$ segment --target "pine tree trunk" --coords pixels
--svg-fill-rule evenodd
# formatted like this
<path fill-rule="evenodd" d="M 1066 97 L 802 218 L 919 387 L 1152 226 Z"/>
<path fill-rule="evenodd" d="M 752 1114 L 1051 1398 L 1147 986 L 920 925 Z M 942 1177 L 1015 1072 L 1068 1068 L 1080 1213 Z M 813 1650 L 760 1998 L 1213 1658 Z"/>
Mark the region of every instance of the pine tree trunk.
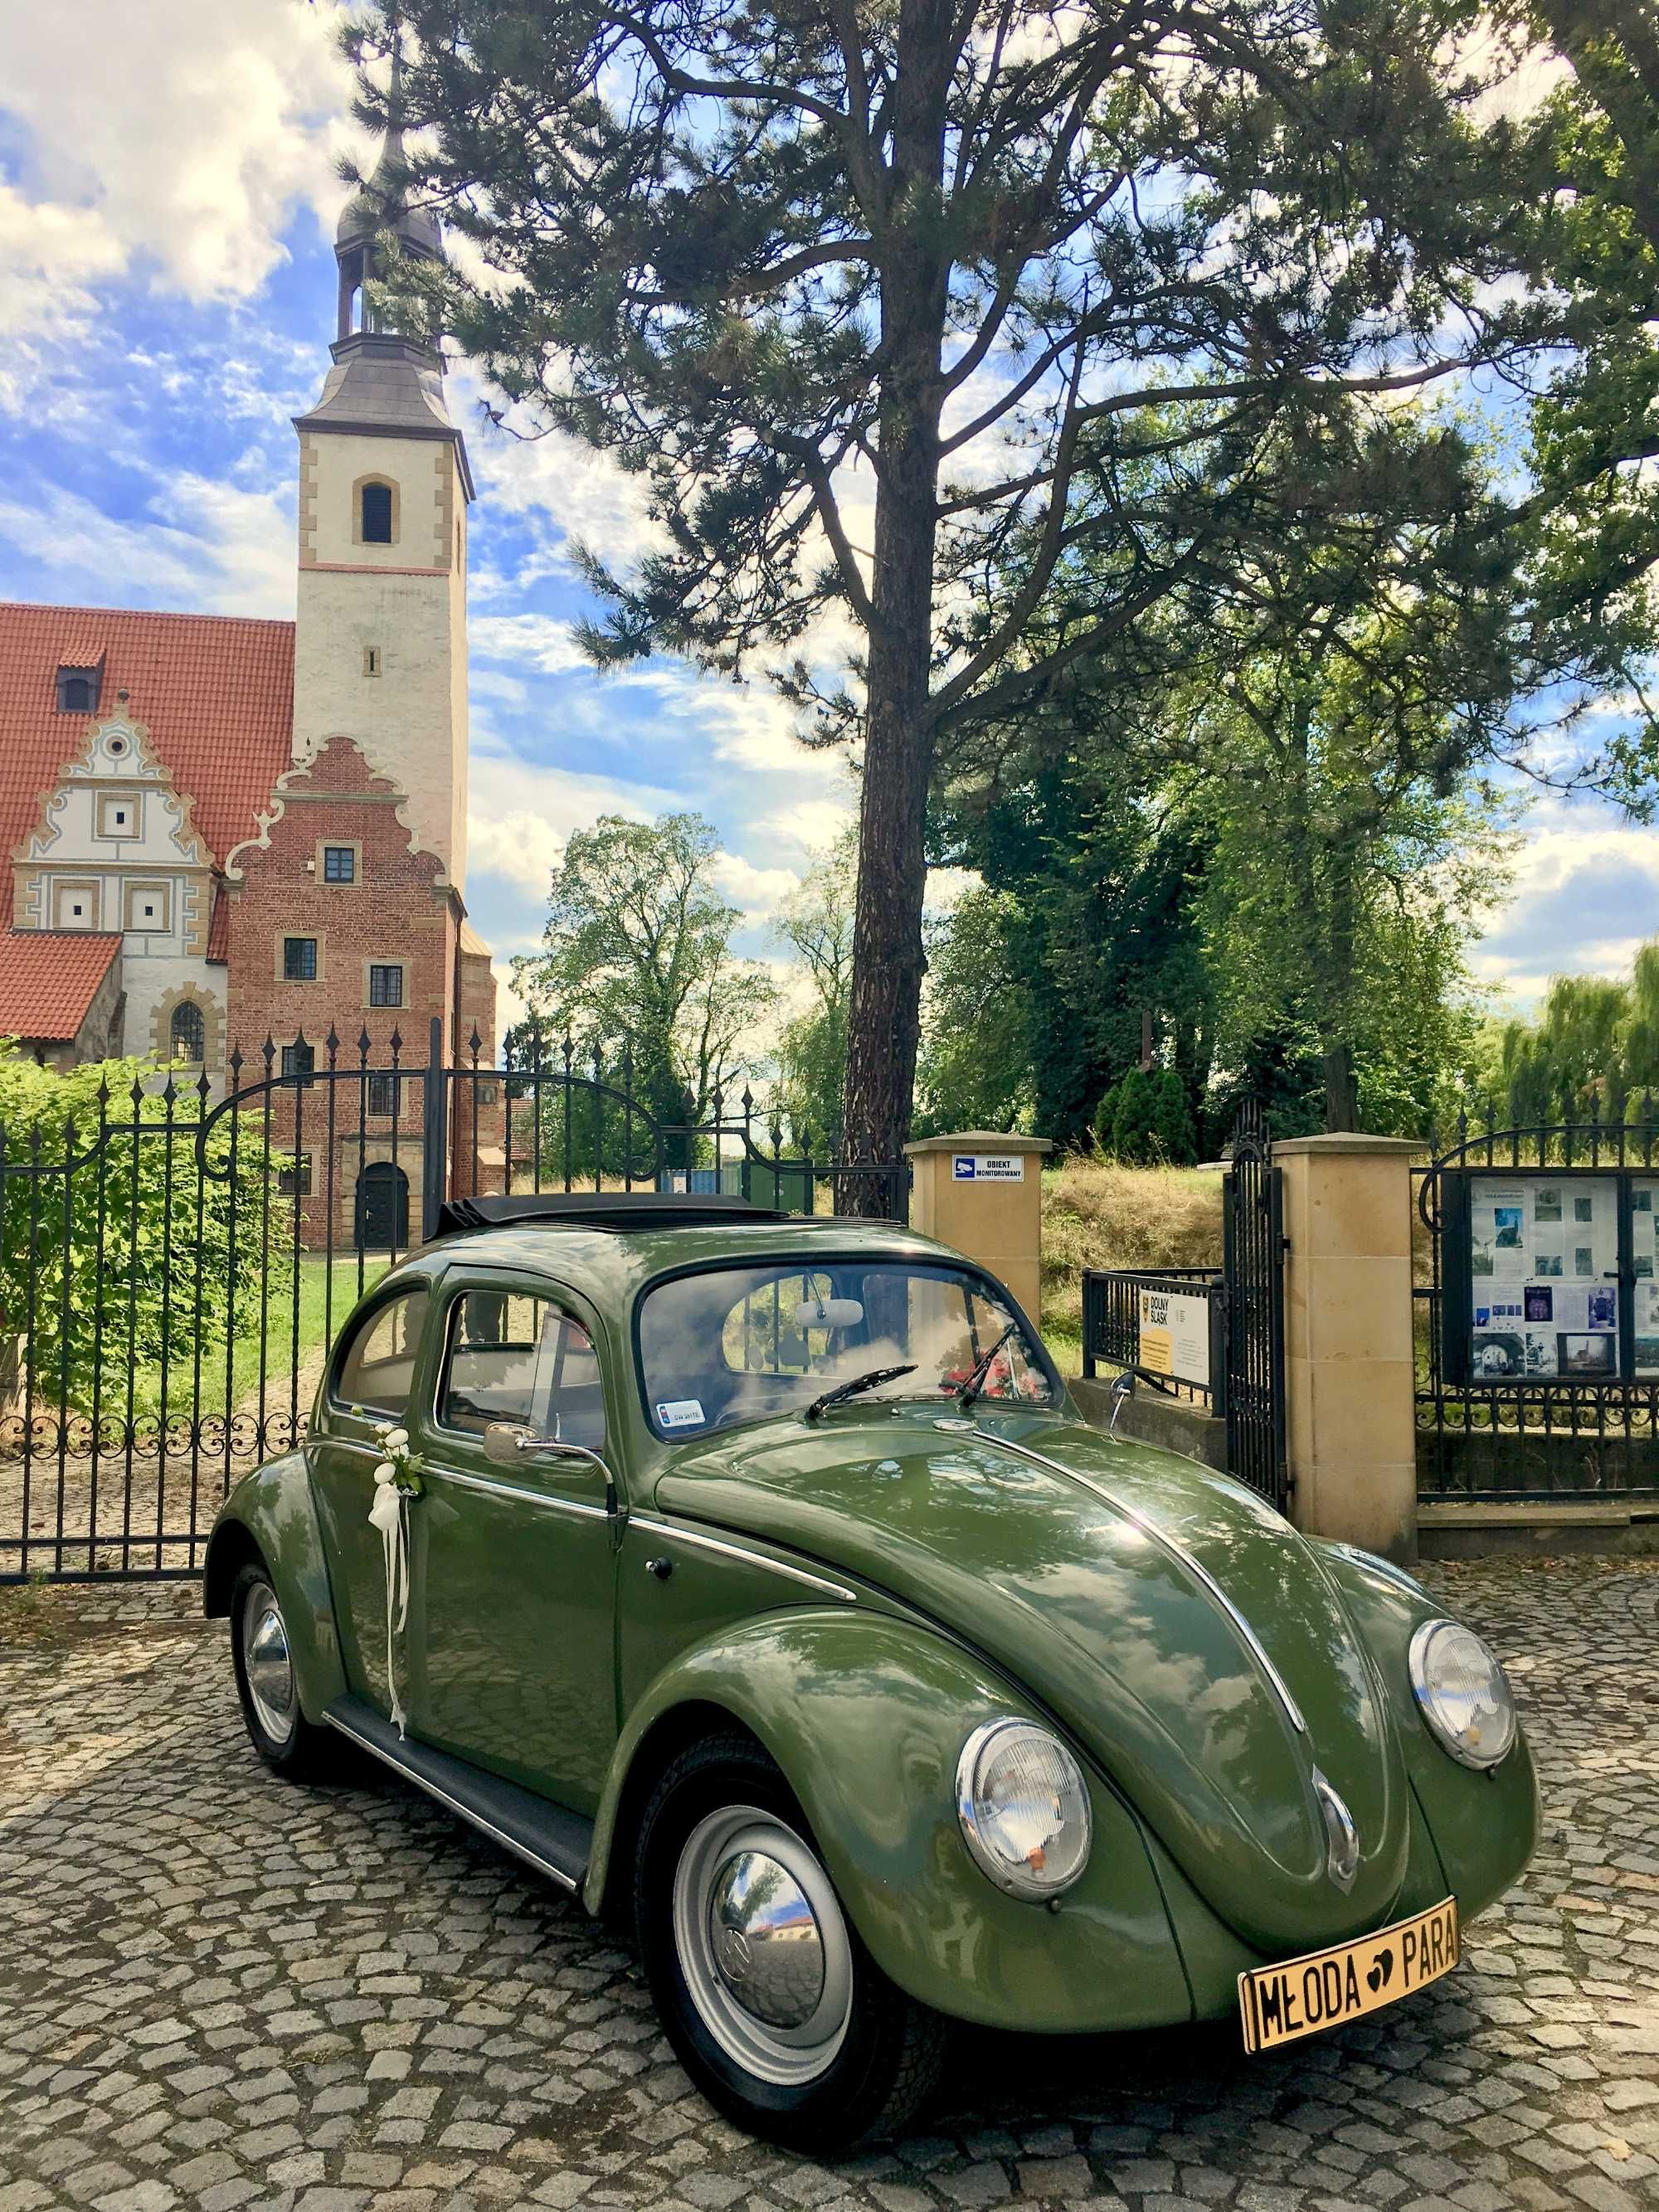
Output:
<path fill-rule="evenodd" d="M 882 378 L 858 876 L 843 1120 L 845 1158 L 869 1168 L 896 1168 L 910 1125 L 923 969 L 921 915 L 926 882 L 925 823 L 934 745 L 928 720 L 946 264 L 915 222 L 882 275 Z M 891 199 L 897 206 L 936 198 L 943 175 L 945 98 L 950 71 L 946 0 L 902 0 Z M 890 1212 L 896 1176 L 867 1173 L 838 1178 L 836 1211 L 878 1218 Z"/>

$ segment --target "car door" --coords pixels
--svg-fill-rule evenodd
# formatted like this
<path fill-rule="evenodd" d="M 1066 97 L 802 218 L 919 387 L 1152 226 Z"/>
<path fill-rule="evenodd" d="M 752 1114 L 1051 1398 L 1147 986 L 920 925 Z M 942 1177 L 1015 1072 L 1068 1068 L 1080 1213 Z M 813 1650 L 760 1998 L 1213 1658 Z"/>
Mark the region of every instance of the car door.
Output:
<path fill-rule="evenodd" d="M 305 1446 L 318 1509 L 347 1679 L 352 1690 L 388 1715 L 386 1592 L 383 1538 L 368 1518 L 374 1497 L 374 1473 L 383 1456 L 379 1440 L 387 1429 L 408 1422 L 430 1301 L 427 1285 L 402 1285 L 365 1309 L 347 1328 L 330 1364 L 325 1419 Z M 419 1556 L 418 1514 L 410 1511 L 411 1550 Z M 408 1700 L 410 1686 L 403 1680 L 403 1695 Z"/>
<path fill-rule="evenodd" d="M 614 1619 L 617 1526 L 603 1462 L 609 1427 L 605 1387 L 588 1316 L 542 1279 L 472 1272 L 447 1288 L 435 1324 L 441 1351 L 434 1391 L 410 1424 L 422 1485 L 416 1606 L 422 1644 L 412 1716 L 416 1732 L 430 1743 L 590 1814 L 595 1808 L 617 1733 Z M 523 1452 L 506 1467 L 486 1450 L 484 1432 L 494 1425 L 580 1445 L 601 1457 L 589 1461 Z"/>

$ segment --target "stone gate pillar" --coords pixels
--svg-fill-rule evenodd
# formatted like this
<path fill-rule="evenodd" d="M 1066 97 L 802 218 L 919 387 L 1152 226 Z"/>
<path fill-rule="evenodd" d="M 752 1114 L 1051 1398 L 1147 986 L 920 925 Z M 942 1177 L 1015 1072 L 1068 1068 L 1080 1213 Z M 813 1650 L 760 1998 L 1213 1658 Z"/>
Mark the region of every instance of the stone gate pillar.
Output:
<path fill-rule="evenodd" d="M 1336 1538 L 1406 1564 L 1416 1559 L 1417 1543 L 1410 1160 L 1421 1147 L 1409 1141 L 1356 1133 L 1275 1140 L 1272 1156 L 1283 1174 L 1286 1429 L 1292 1519 L 1305 1532 Z"/>
<path fill-rule="evenodd" d="M 1041 1172 L 1043 1158 L 1053 1148 L 1050 1139 L 983 1132 L 969 1132 L 915 1140 L 904 1147 L 913 1168 L 911 1226 L 963 1253 L 1006 1283 L 1033 1322 L 1040 1326 L 1041 1245 Z"/>

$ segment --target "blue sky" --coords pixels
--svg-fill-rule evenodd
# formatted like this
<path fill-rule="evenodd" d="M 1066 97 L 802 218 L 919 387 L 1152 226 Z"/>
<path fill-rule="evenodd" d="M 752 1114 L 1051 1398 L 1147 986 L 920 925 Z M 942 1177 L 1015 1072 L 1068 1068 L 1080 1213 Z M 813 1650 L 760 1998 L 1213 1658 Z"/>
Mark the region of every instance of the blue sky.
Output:
<path fill-rule="evenodd" d="M 50 9 L 8 9 L 0 28 L 0 597 L 292 617 L 295 438 L 289 419 L 316 397 L 332 331 L 335 157 L 367 153 L 349 120 L 349 82 L 331 46 L 332 8 L 280 0 L 60 0 Z M 849 811 L 853 793 L 839 763 L 795 744 L 786 710 L 763 690 L 708 680 L 675 663 L 600 679 L 577 660 L 568 626 L 584 605 L 565 551 L 574 532 L 623 564 L 647 542 L 636 485 L 564 441 L 521 446 L 477 421 L 478 387 L 463 365 L 452 377 L 451 405 L 465 428 L 480 493 L 472 535 L 472 799 L 468 903 L 500 963 L 538 939 L 549 872 L 568 831 L 607 811 L 649 815 L 671 806 L 698 808 L 715 823 L 726 848 L 721 884 L 745 916 L 744 950 L 775 954 L 767 916 Z M 1595 804 L 1546 801 L 1528 816 L 1515 892 L 1474 958 L 1480 975 L 1525 1002 L 1556 968 L 1619 973 L 1642 938 L 1659 931 L 1659 833 L 1629 829 Z"/>

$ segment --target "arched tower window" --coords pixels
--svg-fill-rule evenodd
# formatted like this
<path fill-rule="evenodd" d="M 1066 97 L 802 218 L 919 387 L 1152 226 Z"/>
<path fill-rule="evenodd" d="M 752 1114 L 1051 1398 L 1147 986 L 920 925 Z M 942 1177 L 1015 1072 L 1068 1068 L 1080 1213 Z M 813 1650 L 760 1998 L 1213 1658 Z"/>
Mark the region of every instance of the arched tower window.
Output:
<path fill-rule="evenodd" d="M 393 541 L 393 493 L 389 483 L 371 479 L 361 487 L 361 541 L 366 544 L 391 544 Z"/>
<path fill-rule="evenodd" d="M 201 1007 L 191 1000 L 182 1000 L 173 1011 L 170 1024 L 170 1048 L 172 1059 L 199 1066 L 204 1062 L 205 1053 L 205 1024 Z"/>

